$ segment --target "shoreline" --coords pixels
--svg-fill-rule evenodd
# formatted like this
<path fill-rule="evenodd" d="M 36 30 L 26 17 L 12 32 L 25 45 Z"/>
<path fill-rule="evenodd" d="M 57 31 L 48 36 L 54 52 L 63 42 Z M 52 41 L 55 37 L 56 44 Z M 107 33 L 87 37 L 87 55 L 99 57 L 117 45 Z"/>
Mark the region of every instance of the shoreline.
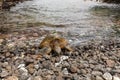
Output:
<path fill-rule="evenodd" d="M 119 60 L 120 54 L 120 40 L 112 38 L 108 40 L 96 41 L 90 41 L 85 44 L 86 45 L 81 45 L 75 46 L 73 47 L 74 51 L 72 53 L 65 51 L 62 52 L 60 56 L 56 56 L 43 54 L 39 54 L 39 50 L 38 46 L 40 42 L 44 37 L 45 35 L 50 33 L 49 31 L 39 30 L 33 30 L 31 33 L 29 29 L 27 31 L 15 32 L 14 33 L 9 35 L 7 38 L 1 39 L 0 40 L 0 66 L 0 79 L 5 80 L 52 80 L 78 80 L 98 80 L 99 78 L 102 80 L 107 80 L 108 77 L 110 79 L 108 80 L 113 80 L 110 78 L 114 78 L 112 79 L 115 80 L 116 77 L 120 79 L 120 74 L 119 76 L 120 70 L 120 64 Z"/>

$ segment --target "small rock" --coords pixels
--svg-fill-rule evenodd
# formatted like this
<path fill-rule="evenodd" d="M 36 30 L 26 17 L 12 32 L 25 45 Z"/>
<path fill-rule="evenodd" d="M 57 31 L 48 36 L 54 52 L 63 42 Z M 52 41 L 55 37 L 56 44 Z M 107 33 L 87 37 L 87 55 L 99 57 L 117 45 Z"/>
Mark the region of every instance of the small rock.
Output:
<path fill-rule="evenodd" d="M 27 79 L 28 80 L 34 80 L 34 77 L 32 76 Z"/>
<path fill-rule="evenodd" d="M 25 67 L 25 64 L 20 64 L 17 68 Z"/>
<path fill-rule="evenodd" d="M 10 52 L 7 52 L 5 55 L 5 57 L 9 57 L 10 56 Z"/>
<path fill-rule="evenodd" d="M 27 67 L 30 74 L 33 74 L 35 72 L 34 65 L 35 64 L 29 64 Z"/>
<path fill-rule="evenodd" d="M 92 71 L 92 74 L 95 75 L 102 75 L 102 72 L 98 71 Z"/>
<path fill-rule="evenodd" d="M 1 77 L 5 77 L 8 76 L 9 73 L 5 70 L 2 70 L 2 72 L 0 74 Z"/>
<path fill-rule="evenodd" d="M 60 58 L 60 62 L 62 62 L 64 60 L 68 59 L 70 57 L 66 56 L 61 56 Z"/>
<path fill-rule="evenodd" d="M 27 80 L 29 77 L 29 75 L 25 75 L 24 74 L 20 75 L 19 79 L 22 80 Z"/>
<path fill-rule="evenodd" d="M 23 36 L 20 36 L 19 40 L 26 40 L 26 39 L 25 35 L 21 35 Z"/>
<path fill-rule="evenodd" d="M 10 43 L 6 45 L 8 46 L 7 47 L 10 49 L 14 47 L 15 45 L 15 43 Z"/>
<path fill-rule="evenodd" d="M 85 69 L 81 69 L 80 73 L 81 72 L 83 74 L 87 74 L 87 71 Z"/>
<path fill-rule="evenodd" d="M 112 80 L 112 75 L 110 73 L 106 72 L 105 74 L 104 72 L 103 78 L 106 80 Z"/>
<path fill-rule="evenodd" d="M 3 44 L 1 43 L 5 40 L 4 39 L 0 39 L 0 44 Z"/>
<path fill-rule="evenodd" d="M 59 66 L 63 61 L 69 58 L 68 56 L 62 56 L 61 55 L 60 60 L 59 62 L 55 63 L 55 67 Z"/>
<path fill-rule="evenodd" d="M 113 60 L 106 60 L 106 62 L 109 68 L 110 67 L 114 67 L 115 63 Z"/>
<path fill-rule="evenodd" d="M 53 65 L 52 64 L 50 61 L 43 61 L 42 64 L 43 68 L 50 69 L 51 69 Z"/>
<path fill-rule="evenodd" d="M 38 33 L 33 33 L 33 37 L 38 37 L 39 36 Z"/>
<path fill-rule="evenodd" d="M 21 48 L 24 47 L 26 47 L 26 44 L 22 42 L 18 42 L 20 43 L 17 43 L 17 46 Z"/>
<path fill-rule="evenodd" d="M 96 75 L 91 75 L 91 80 L 97 80 L 95 76 Z"/>
<path fill-rule="evenodd" d="M 54 80 L 63 80 L 62 76 L 60 75 L 55 77 L 57 78 Z"/>
<path fill-rule="evenodd" d="M 116 76 L 113 76 L 113 80 L 120 80 L 120 78 Z"/>
<path fill-rule="evenodd" d="M 5 67 L 9 65 L 8 62 L 4 62 L 3 64 L 2 62 L 2 67 L 5 68 L 7 68 Z"/>
<path fill-rule="evenodd" d="M 64 72 L 62 73 L 67 75 L 68 73 L 69 75 L 68 71 L 67 67 L 66 69 L 65 67 L 62 72 Z"/>
<path fill-rule="evenodd" d="M 26 68 L 22 67 L 19 69 L 20 74 L 23 75 L 28 75 L 28 70 Z"/>
<path fill-rule="evenodd" d="M 28 69 L 28 70 L 30 74 L 33 74 L 35 71 L 35 69 L 31 68 Z"/>
<path fill-rule="evenodd" d="M 75 66 L 71 66 L 70 68 L 70 72 L 75 73 L 77 72 L 77 67 Z"/>
<path fill-rule="evenodd" d="M 99 76 L 96 76 L 96 80 L 103 80 L 103 78 Z"/>
<path fill-rule="evenodd" d="M 65 69 L 66 66 L 66 68 L 70 67 L 70 65 L 67 61 L 63 61 L 62 64 L 62 65 Z"/>
<path fill-rule="evenodd" d="M 45 75 L 45 80 L 51 80 L 52 76 L 51 75 L 47 75 L 46 77 Z"/>
<path fill-rule="evenodd" d="M 35 69 L 39 69 L 39 65 L 35 64 L 37 65 L 34 65 Z"/>
<path fill-rule="evenodd" d="M 33 80 L 43 80 L 41 76 L 35 76 Z"/>
<path fill-rule="evenodd" d="M 5 80 L 18 80 L 18 77 L 14 76 L 10 76 Z"/>
<path fill-rule="evenodd" d="M 120 73 L 120 69 L 116 69 L 114 70 L 111 71 L 115 73 Z"/>
<path fill-rule="evenodd" d="M 59 66 L 61 63 L 62 62 L 57 62 L 59 63 L 55 63 L 55 67 Z"/>
<path fill-rule="evenodd" d="M 2 71 L 2 67 L 0 67 L 0 74 Z"/>
<path fill-rule="evenodd" d="M 79 80 L 79 75 L 75 74 L 76 75 L 73 75 L 72 79 L 75 80 Z M 90 79 L 85 79 L 87 80 L 91 80 L 90 77 L 87 77 Z"/>
<path fill-rule="evenodd" d="M 92 64 L 90 64 L 90 68 L 94 69 L 92 68 L 96 67 Z"/>
<path fill-rule="evenodd" d="M 10 70 L 12 69 L 10 65 L 6 66 L 6 68 L 8 71 L 12 71 Z"/>
<path fill-rule="evenodd" d="M 27 56 L 25 58 L 26 65 L 28 63 L 33 63 L 34 61 L 35 60 Z"/>

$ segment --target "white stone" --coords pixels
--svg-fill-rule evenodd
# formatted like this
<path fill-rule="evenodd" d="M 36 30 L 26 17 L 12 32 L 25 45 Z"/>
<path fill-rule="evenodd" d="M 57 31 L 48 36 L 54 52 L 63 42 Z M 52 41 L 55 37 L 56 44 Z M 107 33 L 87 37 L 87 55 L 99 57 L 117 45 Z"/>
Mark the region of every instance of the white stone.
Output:
<path fill-rule="evenodd" d="M 67 67 L 66 69 L 65 67 L 62 72 L 64 72 L 62 73 L 66 75 L 69 74 L 68 71 Z"/>
<path fill-rule="evenodd" d="M 59 63 L 55 63 L 55 67 L 59 66 L 61 63 L 62 62 L 57 62 Z"/>
<path fill-rule="evenodd" d="M 55 67 L 59 66 L 63 61 L 69 58 L 68 56 L 61 56 L 60 59 L 61 60 L 57 63 L 55 63 Z"/>
<path fill-rule="evenodd" d="M 33 80 L 43 80 L 41 76 L 35 76 Z"/>
<path fill-rule="evenodd" d="M 26 68 L 22 67 L 19 69 L 19 70 L 21 74 L 27 76 L 28 74 L 28 70 Z"/>
<path fill-rule="evenodd" d="M 102 72 L 98 71 L 92 71 L 92 74 L 95 75 L 102 75 Z"/>
<path fill-rule="evenodd" d="M 61 61 L 65 60 L 69 58 L 68 56 L 61 56 L 60 60 L 61 58 Z"/>
<path fill-rule="evenodd" d="M 25 67 L 25 64 L 20 64 L 17 68 Z"/>
<path fill-rule="evenodd" d="M 96 76 L 96 80 L 103 80 L 103 78 L 99 76 Z"/>
<path fill-rule="evenodd" d="M 39 67 L 39 65 L 34 65 L 34 66 L 37 70 Z"/>
<path fill-rule="evenodd" d="M 113 80 L 120 80 L 120 78 L 116 76 L 113 76 Z"/>
<path fill-rule="evenodd" d="M 112 80 L 112 75 L 110 73 L 106 72 L 105 74 L 104 72 L 103 78 L 106 80 Z"/>

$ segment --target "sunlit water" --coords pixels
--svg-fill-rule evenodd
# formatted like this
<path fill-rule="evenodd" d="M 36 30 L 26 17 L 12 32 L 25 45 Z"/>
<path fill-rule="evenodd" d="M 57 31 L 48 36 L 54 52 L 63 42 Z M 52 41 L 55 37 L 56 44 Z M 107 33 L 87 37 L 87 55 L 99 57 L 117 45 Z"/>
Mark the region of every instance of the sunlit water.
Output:
<path fill-rule="evenodd" d="M 11 19 L 11 21 L 15 22 L 15 21 L 23 23 L 36 23 L 40 25 L 36 25 L 42 29 L 49 30 L 53 30 L 58 31 L 65 32 L 65 35 L 70 36 L 73 38 L 75 37 L 76 41 L 87 40 L 97 38 L 101 38 L 110 35 L 112 31 L 111 26 L 113 26 L 113 24 L 111 20 L 114 16 L 119 16 L 120 10 L 120 5 L 108 4 L 92 1 L 76 0 L 35 0 L 31 1 L 27 1 L 23 3 L 18 4 L 16 7 L 11 8 L 11 12 L 15 13 L 12 15 L 14 18 L 15 19 Z M 23 19 L 19 18 L 20 14 L 21 15 L 27 18 Z M 15 18 L 16 17 L 16 20 Z"/>

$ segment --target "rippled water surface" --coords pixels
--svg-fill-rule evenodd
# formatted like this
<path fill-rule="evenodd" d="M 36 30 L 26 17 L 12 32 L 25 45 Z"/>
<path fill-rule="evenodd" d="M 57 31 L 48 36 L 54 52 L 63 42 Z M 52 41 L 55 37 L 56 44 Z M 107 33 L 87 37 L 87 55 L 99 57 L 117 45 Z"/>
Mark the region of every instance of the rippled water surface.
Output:
<path fill-rule="evenodd" d="M 11 16 L 13 17 L 15 17 L 10 20 L 12 22 L 16 22 L 20 25 L 28 23 L 27 24 L 28 28 L 29 26 L 36 27 L 36 26 L 46 30 L 52 30 L 61 31 L 66 33 L 66 35 L 72 36 L 76 36 L 78 40 L 83 40 L 96 38 L 100 38 L 107 35 L 107 36 L 112 34 L 110 34 L 112 31 L 111 26 L 113 26 L 113 24 L 111 20 L 115 17 L 116 17 L 120 16 L 120 5 L 110 4 L 102 3 L 93 1 L 75 0 L 34 0 L 30 1 L 26 1 L 22 3 L 20 3 L 16 6 L 12 8 L 11 9 Z"/>

